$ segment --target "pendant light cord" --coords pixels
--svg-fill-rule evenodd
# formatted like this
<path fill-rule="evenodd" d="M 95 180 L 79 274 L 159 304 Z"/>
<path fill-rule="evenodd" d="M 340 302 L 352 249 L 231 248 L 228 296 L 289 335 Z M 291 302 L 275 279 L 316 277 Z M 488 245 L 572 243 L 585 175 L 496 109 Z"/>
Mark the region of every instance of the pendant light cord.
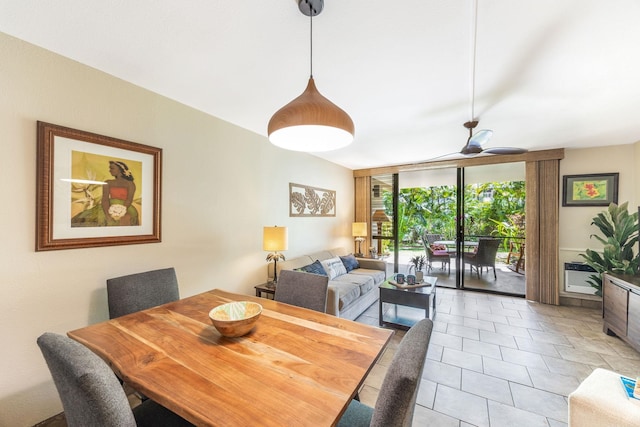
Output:
<path fill-rule="evenodd" d="M 470 93 L 471 101 L 471 106 L 470 111 L 471 115 L 470 119 L 471 121 L 475 120 L 474 104 L 475 96 L 475 86 L 476 64 L 476 56 L 477 34 L 477 20 L 478 0 L 474 0 L 472 3 L 471 26 L 471 66 L 470 85 L 471 89 Z"/>
<path fill-rule="evenodd" d="M 314 12 L 311 2 L 309 5 L 310 27 L 310 78 L 313 78 L 313 16 Z"/>

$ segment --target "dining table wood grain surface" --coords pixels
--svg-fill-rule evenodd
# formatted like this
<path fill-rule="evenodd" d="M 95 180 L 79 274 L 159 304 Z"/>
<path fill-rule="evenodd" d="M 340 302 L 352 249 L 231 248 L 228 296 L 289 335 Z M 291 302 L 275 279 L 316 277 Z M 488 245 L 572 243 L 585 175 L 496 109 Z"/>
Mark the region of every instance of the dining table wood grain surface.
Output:
<path fill-rule="evenodd" d="M 336 424 L 389 342 L 393 331 L 270 300 L 215 289 L 191 297 L 68 332 L 68 336 L 85 345 L 105 360 L 124 381 L 140 392 L 197 425 L 218 426 L 328 426 Z M 236 338 L 224 338 L 211 324 L 208 314 L 213 307 L 232 301 L 255 301 L 262 305 L 263 311 L 254 328 L 248 335 Z"/>

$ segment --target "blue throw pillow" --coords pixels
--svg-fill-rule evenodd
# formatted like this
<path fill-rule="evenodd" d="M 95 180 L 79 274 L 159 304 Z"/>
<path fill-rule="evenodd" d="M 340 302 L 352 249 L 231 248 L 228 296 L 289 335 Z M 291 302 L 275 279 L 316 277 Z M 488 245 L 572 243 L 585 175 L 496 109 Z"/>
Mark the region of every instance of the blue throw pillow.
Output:
<path fill-rule="evenodd" d="M 354 255 L 350 254 L 346 256 L 340 256 L 340 258 L 346 269 L 347 273 L 351 271 L 360 267 L 358 262 Z"/>
<path fill-rule="evenodd" d="M 300 268 L 299 270 L 302 271 L 309 273 L 327 276 L 327 274 L 319 260 L 316 260 L 315 262 L 306 266 Z"/>

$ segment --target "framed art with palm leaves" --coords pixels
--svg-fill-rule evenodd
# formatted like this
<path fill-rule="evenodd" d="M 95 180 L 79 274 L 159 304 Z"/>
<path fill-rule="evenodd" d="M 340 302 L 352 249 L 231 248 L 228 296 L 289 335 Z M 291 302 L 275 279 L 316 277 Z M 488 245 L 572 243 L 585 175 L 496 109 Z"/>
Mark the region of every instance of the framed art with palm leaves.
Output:
<path fill-rule="evenodd" d="M 336 191 L 299 184 L 289 183 L 289 217 L 336 217 Z"/>
<path fill-rule="evenodd" d="M 160 242 L 160 209 L 162 149 L 43 122 L 38 122 L 37 154 L 36 251 Z"/>

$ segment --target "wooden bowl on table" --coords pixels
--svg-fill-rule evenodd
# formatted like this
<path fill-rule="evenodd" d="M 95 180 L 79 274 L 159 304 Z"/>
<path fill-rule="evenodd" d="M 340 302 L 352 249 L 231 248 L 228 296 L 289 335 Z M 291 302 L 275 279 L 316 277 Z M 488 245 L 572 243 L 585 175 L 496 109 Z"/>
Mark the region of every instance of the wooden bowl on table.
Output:
<path fill-rule="evenodd" d="M 209 312 L 209 316 L 214 327 L 225 337 L 237 337 L 242 336 L 250 332 L 255 325 L 262 312 L 262 306 L 257 303 L 249 301 L 236 301 L 223 304 L 214 308 Z"/>

